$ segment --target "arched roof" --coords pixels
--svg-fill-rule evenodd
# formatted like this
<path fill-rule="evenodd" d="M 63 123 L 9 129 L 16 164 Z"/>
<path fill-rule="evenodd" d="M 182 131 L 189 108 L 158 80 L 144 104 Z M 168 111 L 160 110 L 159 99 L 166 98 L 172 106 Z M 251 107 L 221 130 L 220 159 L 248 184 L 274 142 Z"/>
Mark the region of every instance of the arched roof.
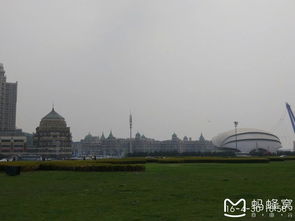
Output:
<path fill-rule="evenodd" d="M 245 140 L 267 140 L 276 142 L 281 143 L 279 138 L 275 135 L 269 132 L 263 130 L 247 128 L 238 128 L 237 131 L 237 139 L 238 141 Z M 236 138 L 236 134 L 234 129 L 229 131 L 225 132 L 218 135 L 212 139 L 213 144 L 218 147 L 222 147 L 229 143 L 235 142 Z"/>
<path fill-rule="evenodd" d="M 53 107 L 51 111 L 51 112 L 46 115 L 46 116 L 42 118 L 42 120 L 45 119 L 59 119 L 64 120 L 64 118 L 55 111 Z"/>
<path fill-rule="evenodd" d="M 48 113 L 45 117 L 44 116 L 40 122 L 40 127 L 43 128 L 49 128 L 56 127 L 63 128 L 67 127 L 65 119 L 54 110 L 54 108 L 53 107 L 50 113 Z"/>

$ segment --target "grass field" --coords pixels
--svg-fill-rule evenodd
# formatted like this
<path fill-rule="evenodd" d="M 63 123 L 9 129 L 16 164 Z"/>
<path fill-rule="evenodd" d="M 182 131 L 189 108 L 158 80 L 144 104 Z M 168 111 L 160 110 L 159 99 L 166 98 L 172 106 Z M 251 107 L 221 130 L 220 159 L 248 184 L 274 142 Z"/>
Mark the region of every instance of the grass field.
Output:
<path fill-rule="evenodd" d="M 161 220 L 165 221 L 184 220 L 190 221 L 197 220 L 203 221 L 236 220 L 223 217 L 223 202 L 226 197 L 235 200 L 246 198 L 248 202 L 254 199 L 282 199 L 286 198 L 295 200 L 295 161 L 287 161 L 283 162 L 273 162 L 266 164 L 162 164 L 155 163 L 146 164 L 146 172 L 77 172 L 55 171 L 39 171 L 23 173 L 19 176 L 13 177 L 0 173 L 0 221 L 13 220 L 108 220 L 112 221 L 123 220 L 152 220 Z M 252 218 L 248 212 L 247 217 L 237 220 L 288 220 L 287 216 L 271 218 L 267 217 L 261 217 Z M 294 219 L 295 221 L 295 212 L 293 212 Z"/>

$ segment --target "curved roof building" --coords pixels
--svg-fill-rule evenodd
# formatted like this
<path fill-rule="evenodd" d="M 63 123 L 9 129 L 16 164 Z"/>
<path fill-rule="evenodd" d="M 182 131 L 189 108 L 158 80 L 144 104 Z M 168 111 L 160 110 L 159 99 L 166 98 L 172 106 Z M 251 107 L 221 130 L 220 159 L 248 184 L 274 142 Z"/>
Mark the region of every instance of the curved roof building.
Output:
<path fill-rule="evenodd" d="M 46 115 L 40 122 L 40 126 L 36 128 L 36 132 L 33 137 L 34 146 L 39 151 L 37 151 L 41 156 L 45 157 L 62 158 L 66 158 L 70 157 L 72 152 L 71 148 L 72 144 L 72 139 L 70 129 L 67 125 L 65 119 L 60 115 L 52 108 L 51 112 Z"/>
<path fill-rule="evenodd" d="M 228 131 L 220 134 L 213 138 L 212 141 L 215 146 L 222 149 L 235 150 L 236 148 L 236 139 L 237 141 L 237 148 L 239 152 L 248 153 L 257 150 L 261 150 L 273 153 L 278 151 L 282 147 L 280 139 L 275 135 L 266 131 L 256 129 L 241 128 L 237 129 L 237 135 L 234 130 Z"/>
<path fill-rule="evenodd" d="M 54 110 L 54 108 L 51 109 L 53 110 L 44 117 L 42 119 L 40 122 L 40 128 L 47 128 L 51 127 L 58 128 L 66 128 L 67 126 L 65 119 Z"/>

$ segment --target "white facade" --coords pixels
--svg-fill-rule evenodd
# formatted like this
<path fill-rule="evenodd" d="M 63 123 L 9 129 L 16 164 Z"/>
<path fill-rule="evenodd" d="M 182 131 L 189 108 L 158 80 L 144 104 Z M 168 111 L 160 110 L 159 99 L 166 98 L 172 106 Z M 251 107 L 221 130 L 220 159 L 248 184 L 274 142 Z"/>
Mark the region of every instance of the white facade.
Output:
<path fill-rule="evenodd" d="M 213 144 L 218 148 L 227 149 L 239 149 L 237 150 L 244 153 L 248 153 L 255 150 L 262 149 L 272 153 L 276 152 L 281 148 L 282 148 L 280 140 L 277 136 L 265 131 L 256 129 L 249 129 L 241 128 L 237 129 L 237 133 L 233 130 L 220 134 L 212 139 Z"/>

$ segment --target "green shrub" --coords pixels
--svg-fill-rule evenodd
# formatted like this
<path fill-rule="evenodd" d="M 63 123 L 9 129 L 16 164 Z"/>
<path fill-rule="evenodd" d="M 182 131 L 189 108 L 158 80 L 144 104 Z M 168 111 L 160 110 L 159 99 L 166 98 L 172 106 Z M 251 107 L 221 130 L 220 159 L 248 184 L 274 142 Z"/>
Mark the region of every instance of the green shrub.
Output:
<path fill-rule="evenodd" d="M 271 161 L 285 161 L 286 159 L 282 157 L 269 157 L 267 158 Z"/>
<path fill-rule="evenodd" d="M 158 159 L 158 162 L 161 163 L 184 163 L 184 159 L 182 158 L 164 158 L 162 159 Z"/>
<path fill-rule="evenodd" d="M 116 164 L 118 165 L 110 164 L 96 164 L 90 163 L 80 164 L 82 163 L 76 164 L 77 165 L 71 163 L 67 164 L 63 163 L 41 163 L 39 169 L 42 170 L 58 170 L 79 171 L 87 171 L 89 172 L 94 171 L 99 172 L 97 171 L 104 172 L 127 171 L 145 171 L 145 166 L 141 165 L 131 164 L 133 165 L 125 164 Z"/>
<path fill-rule="evenodd" d="M 105 159 L 95 160 L 95 162 L 102 163 L 120 164 L 145 164 L 147 162 L 145 158 L 123 158 L 121 159 Z"/>
<path fill-rule="evenodd" d="M 232 158 L 214 157 L 187 157 L 183 158 L 171 158 L 159 159 L 158 162 L 161 163 L 268 163 L 270 160 L 266 158 Z"/>
<path fill-rule="evenodd" d="M 102 163 L 98 163 L 95 161 L 72 161 L 68 160 L 70 161 L 57 161 L 35 162 L 6 162 L 0 163 L 0 171 L 4 171 L 5 170 L 5 166 L 20 166 L 22 171 L 48 170 L 56 170 L 79 171 L 114 171 L 145 171 L 145 167 L 144 165 L 132 164 L 120 164 Z"/>
<path fill-rule="evenodd" d="M 154 157 L 146 157 L 145 159 L 147 163 L 153 163 L 158 162 L 159 159 Z"/>
<path fill-rule="evenodd" d="M 288 157 L 283 157 L 284 160 L 295 160 L 295 156 L 286 156 Z"/>
<path fill-rule="evenodd" d="M 41 162 L 35 162 L 31 161 L 25 162 L 19 161 L 15 161 L 17 162 L 1 162 L 0 165 L 0 171 L 4 171 L 6 166 L 19 166 L 21 167 L 21 171 L 24 172 L 29 171 L 33 171 L 38 170 L 40 163 Z"/>

